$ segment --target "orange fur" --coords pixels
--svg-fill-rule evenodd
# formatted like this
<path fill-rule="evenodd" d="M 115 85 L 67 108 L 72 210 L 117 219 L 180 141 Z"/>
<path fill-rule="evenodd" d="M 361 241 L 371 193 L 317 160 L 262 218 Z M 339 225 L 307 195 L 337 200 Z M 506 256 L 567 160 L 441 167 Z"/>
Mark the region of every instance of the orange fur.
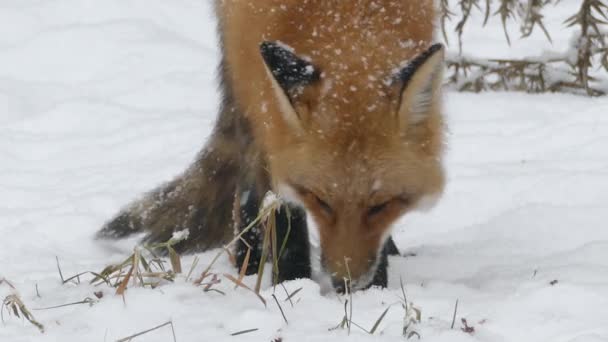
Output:
<path fill-rule="evenodd" d="M 434 13 L 432 0 L 216 0 L 223 54 L 221 73 L 223 98 L 215 129 L 207 144 L 187 171 L 128 206 L 102 228 L 97 235 L 102 238 L 120 238 L 139 232 L 147 232 L 144 242 L 166 242 L 176 230 L 190 229 L 190 238 L 174 247 L 181 252 L 194 252 L 220 246 L 233 238 L 233 228 L 241 229 L 257 215 L 262 196 L 270 189 L 303 206 L 318 228 L 323 270 L 333 278 L 334 286 L 350 274 L 355 288 L 363 288 L 372 283 L 385 287 L 387 255 L 397 249 L 388 238 L 392 222 L 421 204 L 426 197 L 440 195 L 444 181 L 441 159 L 443 136 L 440 93 L 443 50 L 440 45 L 432 45 Z M 311 275 L 305 216 L 298 207 L 288 251 L 282 260 L 282 280 Z M 257 268 L 260 236 L 252 229 L 235 247 L 237 263 L 244 263 L 245 248 L 255 245 L 247 270 Z M 313 66 L 314 74 L 304 74 L 292 65 Z M 278 214 L 279 220 L 288 226 L 286 215 Z M 290 46 L 295 51 L 286 51 L 277 41 Z M 285 235 L 287 226 L 277 230 Z"/>
<path fill-rule="evenodd" d="M 443 175 L 440 161 L 443 125 L 440 113 L 440 97 L 434 98 L 429 108 L 428 120 L 415 125 L 404 124 L 410 114 L 402 102 L 410 103 L 423 82 L 414 79 L 402 95 L 400 87 L 387 82 L 404 64 L 430 45 L 433 38 L 434 9 L 432 0 L 223 0 L 218 3 L 227 72 L 225 76 L 232 88 L 236 103 L 250 122 L 256 142 L 264 153 L 273 186 L 285 184 L 298 189 L 297 197 L 319 225 L 323 253 L 330 271 L 339 277 L 347 274 L 344 258 L 350 259 L 349 268 L 354 278 L 362 276 L 370 269 L 369 262 L 381 246 L 392 222 L 415 206 L 422 196 L 440 193 L 443 186 Z M 307 56 L 321 72 L 320 81 L 303 89 L 292 102 L 305 133 L 295 131 L 284 119 L 259 50 L 262 41 L 279 41 L 293 48 L 298 56 Z M 386 204 L 378 214 L 370 215 L 370 207 Z M 331 207 L 331 213 L 319 203 L 319 199 Z"/>

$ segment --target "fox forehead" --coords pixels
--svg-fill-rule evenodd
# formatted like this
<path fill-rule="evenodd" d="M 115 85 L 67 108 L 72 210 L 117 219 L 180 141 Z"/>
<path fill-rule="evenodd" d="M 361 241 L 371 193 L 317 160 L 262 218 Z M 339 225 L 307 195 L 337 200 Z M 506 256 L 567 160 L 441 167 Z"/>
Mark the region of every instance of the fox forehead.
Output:
<path fill-rule="evenodd" d="M 251 13 L 242 15 L 259 18 L 246 31 L 254 38 L 256 29 L 259 29 L 259 41 L 279 41 L 293 48 L 298 55 L 306 57 L 328 75 L 333 75 L 336 83 L 352 74 L 365 72 L 374 78 L 381 78 L 405 61 L 425 49 L 433 37 L 433 25 L 434 7 L 433 0 L 350 0 L 346 1 L 310 0 L 238 0 L 224 0 L 231 3 L 231 8 L 240 7 L 232 11 L 237 15 L 241 11 Z"/>
<path fill-rule="evenodd" d="M 297 151 L 289 151 L 289 161 L 280 164 L 287 169 L 281 173 L 285 175 L 285 182 L 298 186 L 302 186 L 330 197 L 339 197 L 368 198 L 374 194 L 381 195 L 387 191 L 399 193 L 410 182 L 415 184 L 417 180 L 408 180 L 416 169 L 414 162 L 406 162 L 410 159 L 404 151 L 396 152 L 382 144 L 375 147 L 353 139 L 350 145 L 338 147 L 326 142 L 316 142 L 316 146 L 304 145 Z"/>
<path fill-rule="evenodd" d="M 280 39 L 297 49 L 301 48 L 312 57 L 316 56 L 327 62 L 326 66 L 334 65 L 340 68 L 340 60 L 354 53 L 362 62 L 369 57 L 368 66 L 372 68 L 380 62 L 399 58 L 399 51 L 411 49 L 420 41 L 428 42 L 433 38 L 432 19 L 434 12 L 433 0 L 354 0 L 344 1 L 310 0 L 305 1 L 299 0 L 251 0 L 253 6 L 271 15 L 272 21 L 267 23 L 265 30 L 266 39 Z"/>

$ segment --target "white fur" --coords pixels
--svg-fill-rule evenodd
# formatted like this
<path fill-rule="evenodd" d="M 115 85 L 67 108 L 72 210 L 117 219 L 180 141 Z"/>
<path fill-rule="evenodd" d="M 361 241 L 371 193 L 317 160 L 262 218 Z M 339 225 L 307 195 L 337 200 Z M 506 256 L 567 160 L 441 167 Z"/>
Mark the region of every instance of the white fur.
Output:
<path fill-rule="evenodd" d="M 433 100 L 433 93 L 430 91 L 423 91 L 415 96 L 415 98 L 410 109 L 409 124 L 417 124 L 427 119 L 429 115 L 429 110 Z"/>
<path fill-rule="evenodd" d="M 310 250 L 311 278 L 320 285 L 320 290 L 323 295 L 335 292 L 332 284 L 331 277 L 322 267 L 321 262 L 321 253 L 319 232 L 317 224 L 311 216 L 307 212 L 307 225 L 309 238 Z"/>
<path fill-rule="evenodd" d="M 440 198 L 441 194 L 439 193 L 434 193 L 430 194 L 427 194 L 420 198 L 416 204 L 415 209 L 417 211 L 426 212 L 430 210 L 435 207 Z"/>
<path fill-rule="evenodd" d="M 305 210 L 306 214 L 308 237 L 309 238 L 310 250 L 311 278 L 319 284 L 322 294 L 326 294 L 334 292 L 334 289 L 332 284 L 330 275 L 321 267 L 321 253 L 319 229 L 317 224 L 309 213 Z M 281 183 L 277 188 L 282 199 L 293 204 L 303 207 L 302 203 L 298 197 L 295 190 L 289 185 Z"/>
<path fill-rule="evenodd" d="M 280 183 L 277 187 L 279 196 L 284 200 L 290 203 L 291 203 L 295 204 L 299 206 L 303 206 L 302 202 L 300 200 L 297 195 L 295 190 L 290 186 L 286 184 L 282 183 Z"/>

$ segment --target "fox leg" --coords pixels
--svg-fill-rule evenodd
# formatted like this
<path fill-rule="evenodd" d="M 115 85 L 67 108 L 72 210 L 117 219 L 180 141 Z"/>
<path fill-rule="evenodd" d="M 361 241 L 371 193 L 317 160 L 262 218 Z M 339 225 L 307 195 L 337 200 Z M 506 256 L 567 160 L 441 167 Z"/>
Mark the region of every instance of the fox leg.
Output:
<path fill-rule="evenodd" d="M 282 206 L 276 217 L 278 259 L 278 274 L 276 278 L 277 282 L 311 277 L 311 272 L 310 249 L 309 238 L 307 229 L 306 214 L 304 210 L 295 206 L 286 204 Z"/>
<path fill-rule="evenodd" d="M 263 227 L 259 223 L 245 231 L 255 220 L 259 214 L 262 199 L 255 186 L 243 188 L 239 187 L 236 193 L 233 213 L 235 229 L 235 236 L 241 234 L 241 238 L 236 241 L 235 251 L 236 265 L 239 270 L 246 266 L 245 275 L 251 275 L 257 273 L 262 255 L 263 251 Z M 248 263 L 244 266 L 246 259 Z"/>
<path fill-rule="evenodd" d="M 303 210 L 294 206 L 283 204 L 275 214 L 275 223 L 277 247 L 278 261 L 277 259 L 278 272 L 273 279 L 279 282 L 301 278 L 310 278 L 311 271 L 310 258 L 310 249 L 306 224 L 306 215 Z M 245 259 L 249 256 L 245 274 L 249 275 L 257 273 L 263 252 L 264 230 L 263 224 L 259 223 L 250 228 L 252 223 L 258 217 L 264 193 L 256 186 L 249 186 L 244 190 L 240 190 L 235 198 L 235 222 L 236 228 L 235 235 L 242 234 L 240 239 L 236 243 L 235 256 L 238 270 L 242 269 Z M 248 228 L 247 232 L 241 233 Z"/>
<path fill-rule="evenodd" d="M 386 288 L 388 284 L 388 274 L 387 270 L 388 266 L 388 256 L 391 255 L 400 255 L 400 254 L 391 236 L 386 241 L 380 256 L 380 260 L 373 279 L 369 286 L 378 286 L 384 288 Z"/>

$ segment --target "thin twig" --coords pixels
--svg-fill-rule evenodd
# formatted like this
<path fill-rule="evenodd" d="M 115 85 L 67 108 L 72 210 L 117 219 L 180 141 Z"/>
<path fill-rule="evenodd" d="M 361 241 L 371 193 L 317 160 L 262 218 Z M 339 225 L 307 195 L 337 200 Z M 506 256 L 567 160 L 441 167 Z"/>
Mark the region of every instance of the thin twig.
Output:
<path fill-rule="evenodd" d="M 384 318 L 388 312 L 391 306 L 388 306 L 378 319 L 376 321 L 372 328 L 369 332 L 370 335 L 373 335 L 376 330 L 381 322 Z"/>
<path fill-rule="evenodd" d="M 349 318 L 348 331 L 348 335 L 350 335 L 352 322 L 353 310 L 353 306 L 352 285 L 352 278 L 351 273 L 349 267 L 349 260 L 346 256 L 344 259 L 348 277 L 348 282 L 345 287 L 345 288 L 348 292 L 350 300 L 350 311 Z"/>
<path fill-rule="evenodd" d="M 280 311 L 286 324 L 289 324 L 284 312 L 279 302 L 274 294 L 272 294 L 272 296 L 276 303 L 279 308 Z"/>
<path fill-rule="evenodd" d="M 454 329 L 456 318 L 458 306 L 459 300 L 457 299 L 455 303 L 454 311 L 453 313 L 453 317 L 450 330 L 451 329 Z"/>
<path fill-rule="evenodd" d="M 60 265 L 59 260 L 57 255 L 56 258 L 56 263 L 61 280 L 64 285 L 65 283 L 65 282 Z"/>
<path fill-rule="evenodd" d="M 91 298 L 88 297 L 84 299 L 84 300 L 76 302 L 48 307 L 40 308 L 35 308 L 31 310 L 34 310 L 39 311 L 46 310 L 55 309 L 64 307 L 77 305 L 84 304 L 94 305 L 97 301 Z"/>
<path fill-rule="evenodd" d="M 290 300 L 288 301 L 292 302 L 292 307 L 293 305 L 292 298 L 304 288 L 300 287 L 290 294 L 288 296 L 285 300 L 285 301 Z"/>
<path fill-rule="evenodd" d="M 257 328 L 252 328 L 254 329 L 241 330 L 243 331 L 236 332 L 231 334 L 231 336 L 236 336 L 244 334 L 246 334 L 260 330 Z"/>
<path fill-rule="evenodd" d="M 126 342 L 132 340 L 132 339 L 143 335 L 153 331 L 157 330 L 166 326 L 170 325 L 172 330 L 173 336 L 173 341 L 176 342 L 176 338 L 172 320 L 147 330 L 131 335 L 127 337 L 116 340 L 116 342 Z"/>

